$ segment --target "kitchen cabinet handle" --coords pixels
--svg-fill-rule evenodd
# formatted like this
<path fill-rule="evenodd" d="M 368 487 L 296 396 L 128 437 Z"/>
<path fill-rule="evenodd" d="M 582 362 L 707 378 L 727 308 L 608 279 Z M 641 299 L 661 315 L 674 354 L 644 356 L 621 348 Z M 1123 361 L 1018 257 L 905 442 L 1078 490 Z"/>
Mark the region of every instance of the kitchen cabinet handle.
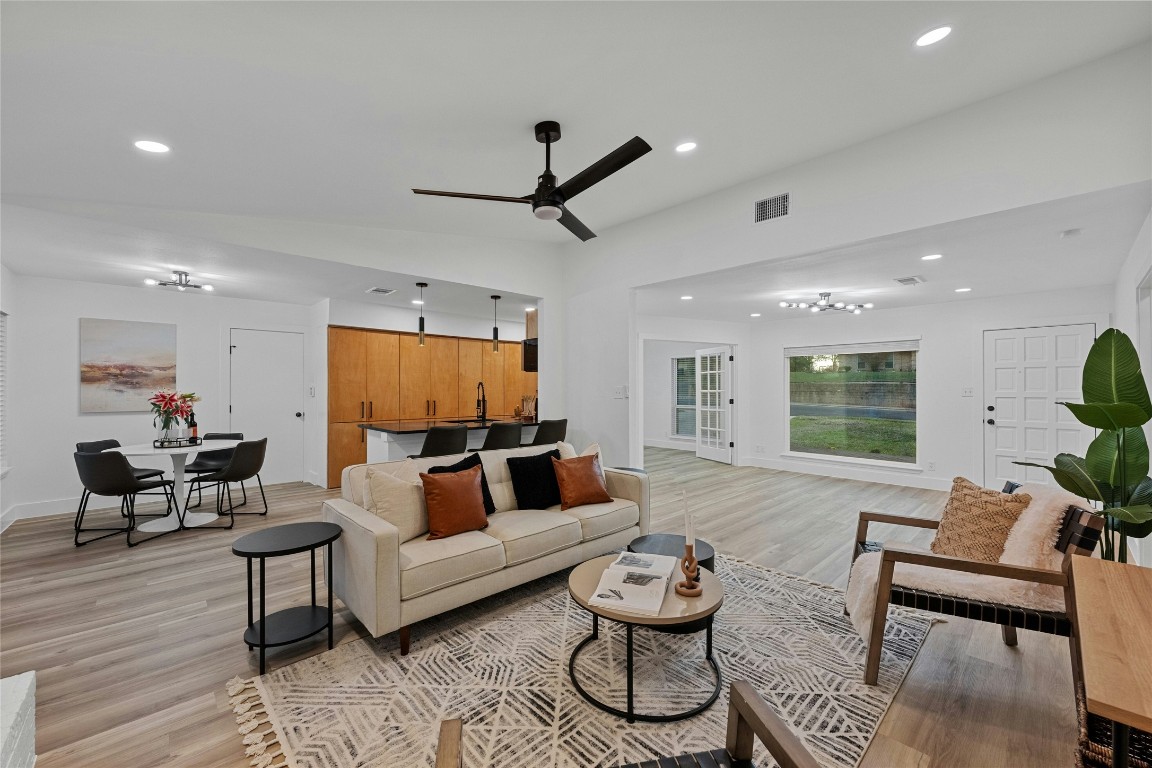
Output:
<path fill-rule="evenodd" d="M 362 429 L 360 429 L 361 435 L 361 442 L 364 443 L 365 441 L 365 434 L 366 430 Z"/>
<path fill-rule="evenodd" d="M 430 400 L 426 400 L 426 416 L 431 415 L 430 405 L 431 401 Z"/>
<path fill-rule="evenodd" d="M 369 412 L 368 414 L 369 418 L 372 418 L 373 412 L 373 401 L 369 401 Z"/>
<path fill-rule="evenodd" d="M 364 418 L 365 414 L 365 404 L 363 400 L 361 403 L 361 418 Z"/>
<path fill-rule="evenodd" d="M 433 399 L 432 404 L 432 415 L 435 416 L 437 412 L 437 401 Z"/>

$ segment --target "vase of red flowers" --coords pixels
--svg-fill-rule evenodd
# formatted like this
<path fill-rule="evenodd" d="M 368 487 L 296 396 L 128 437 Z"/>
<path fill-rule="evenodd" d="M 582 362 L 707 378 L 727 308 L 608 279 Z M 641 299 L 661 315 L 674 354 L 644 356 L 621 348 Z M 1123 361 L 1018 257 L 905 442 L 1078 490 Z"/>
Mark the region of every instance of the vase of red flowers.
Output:
<path fill-rule="evenodd" d="M 154 415 L 154 426 L 158 428 L 157 441 L 162 443 L 167 442 L 175 442 L 179 437 L 178 431 L 181 420 L 187 423 L 191 415 L 193 404 L 201 399 L 194 393 L 179 393 L 162 390 L 157 392 L 148 400 Z"/>

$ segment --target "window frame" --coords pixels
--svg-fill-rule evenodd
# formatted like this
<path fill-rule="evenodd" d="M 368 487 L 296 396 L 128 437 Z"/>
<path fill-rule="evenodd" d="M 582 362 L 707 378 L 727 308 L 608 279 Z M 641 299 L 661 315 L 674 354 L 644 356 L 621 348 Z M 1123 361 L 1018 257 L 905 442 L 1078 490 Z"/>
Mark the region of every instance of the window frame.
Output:
<path fill-rule="evenodd" d="M 673 439 L 695 440 L 697 436 L 698 424 L 698 415 L 697 410 L 695 356 L 688 357 L 671 357 L 671 424 L 669 437 Z M 679 365 L 684 360 L 691 364 L 692 370 L 690 375 L 692 390 L 692 401 L 690 405 L 679 405 Z M 678 414 L 683 410 L 690 410 L 693 415 L 693 430 L 691 434 L 680 434 Z"/>

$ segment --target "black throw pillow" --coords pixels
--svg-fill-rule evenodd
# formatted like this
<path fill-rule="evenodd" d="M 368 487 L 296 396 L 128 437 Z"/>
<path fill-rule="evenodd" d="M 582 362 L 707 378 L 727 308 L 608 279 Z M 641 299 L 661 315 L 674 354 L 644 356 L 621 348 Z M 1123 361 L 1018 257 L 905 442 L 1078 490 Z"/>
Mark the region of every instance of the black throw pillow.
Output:
<path fill-rule="evenodd" d="M 560 451 L 555 449 L 545 453 L 529 456 L 507 458 L 507 462 L 518 509 L 544 509 L 561 503 L 561 496 L 559 486 L 552 463 L 553 458 L 560 459 Z"/>
<path fill-rule="evenodd" d="M 495 507 L 484 472 L 482 462 L 478 454 L 473 454 L 451 466 L 436 466 L 429 469 L 426 474 L 454 473 L 466 470 L 476 466 L 481 466 L 481 490 L 484 508 L 487 515 L 495 513 Z"/>

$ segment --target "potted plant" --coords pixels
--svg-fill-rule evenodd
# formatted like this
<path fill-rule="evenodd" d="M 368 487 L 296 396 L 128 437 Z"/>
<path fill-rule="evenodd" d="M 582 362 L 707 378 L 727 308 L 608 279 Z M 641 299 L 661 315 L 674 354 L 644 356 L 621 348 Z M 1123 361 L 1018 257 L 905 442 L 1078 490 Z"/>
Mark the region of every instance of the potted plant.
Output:
<path fill-rule="evenodd" d="M 1104 559 L 1127 562 L 1127 537 L 1143 538 L 1152 533 L 1152 478 L 1148 478 L 1150 449 L 1142 426 L 1152 419 L 1152 405 L 1136 351 L 1127 335 L 1111 327 L 1098 337 L 1089 352 L 1083 367 L 1083 403 L 1062 403 L 1082 424 L 1101 430 L 1082 457 L 1064 453 L 1056 455 L 1053 467 L 1026 462 L 1014 463 L 1045 468 L 1065 490 L 1100 504 L 1106 522 L 1102 555 Z"/>

